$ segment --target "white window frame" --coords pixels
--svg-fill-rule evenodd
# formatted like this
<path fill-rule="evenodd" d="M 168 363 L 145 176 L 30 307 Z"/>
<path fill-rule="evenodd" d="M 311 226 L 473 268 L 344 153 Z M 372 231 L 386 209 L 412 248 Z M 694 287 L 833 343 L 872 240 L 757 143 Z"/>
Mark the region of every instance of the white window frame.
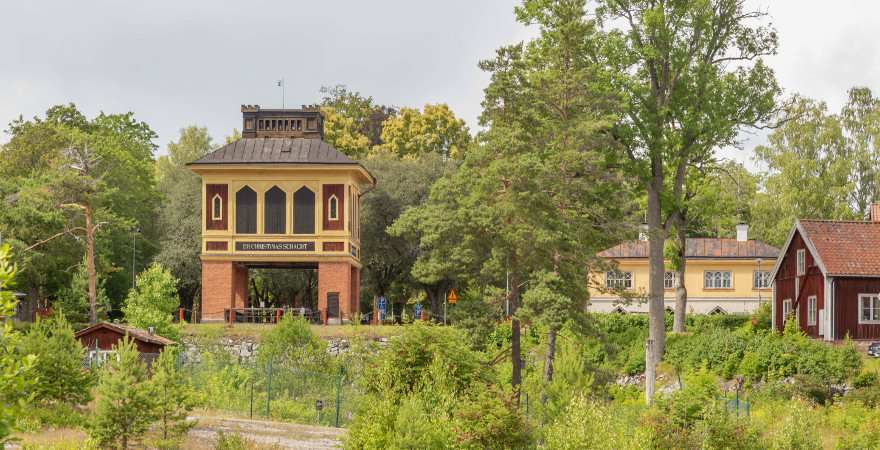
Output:
<path fill-rule="evenodd" d="M 805 275 L 806 271 L 806 263 L 805 256 L 806 252 L 805 249 L 798 249 L 796 254 L 797 264 L 796 268 L 797 276 L 801 276 Z"/>
<path fill-rule="evenodd" d="M 675 289 L 677 286 L 678 276 L 678 272 L 674 271 L 664 271 L 664 289 Z"/>
<path fill-rule="evenodd" d="M 631 289 L 633 282 L 633 273 L 628 271 L 607 271 L 606 274 L 605 283 L 606 289 Z"/>
<path fill-rule="evenodd" d="M 880 324 L 880 295 L 876 294 L 863 293 L 858 295 L 858 324 Z M 870 319 L 863 319 L 865 306 L 868 307 Z M 867 306 L 865 300 L 869 300 Z"/>
<path fill-rule="evenodd" d="M 333 221 L 339 220 L 339 207 L 338 203 L 339 201 L 338 197 L 333 193 L 328 199 L 328 210 L 327 214 L 328 216 L 328 220 L 335 220 Z"/>
<path fill-rule="evenodd" d="M 222 220 L 222 208 L 223 210 L 222 202 L 222 198 L 219 194 L 215 194 L 212 198 L 211 202 L 212 210 L 212 220 L 215 221 Z"/>
<path fill-rule="evenodd" d="M 733 275 L 732 271 L 726 270 L 713 270 L 704 272 L 704 289 L 733 289 Z"/>
<path fill-rule="evenodd" d="M 807 326 L 813 326 L 817 325 L 817 296 L 813 295 L 807 298 Z"/>
<path fill-rule="evenodd" d="M 761 270 L 755 270 L 753 273 L 753 290 L 764 289 L 769 289 L 771 284 L 770 276 L 772 272 Z"/>
<path fill-rule="evenodd" d="M 792 299 L 788 298 L 787 299 L 783 299 L 782 304 L 782 319 L 784 325 L 786 323 L 793 310 L 793 306 Z"/>

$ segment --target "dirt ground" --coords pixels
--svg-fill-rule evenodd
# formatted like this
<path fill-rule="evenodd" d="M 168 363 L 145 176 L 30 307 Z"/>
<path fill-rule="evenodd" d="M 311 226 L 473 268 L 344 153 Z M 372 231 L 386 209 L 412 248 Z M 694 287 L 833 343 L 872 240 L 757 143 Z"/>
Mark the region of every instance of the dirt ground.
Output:
<path fill-rule="evenodd" d="M 238 434 L 261 448 L 267 448 L 317 450 L 341 448 L 341 441 L 345 429 L 303 425 L 241 418 L 193 415 L 199 424 L 189 432 L 184 448 L 196 450 L 205 450 L 212 449 L 220 432 Z"/>
<path fill-rule="evenodd" d="M 294 424 L 234 417 L 200 411 L 191 417 L 198 423 L 188 434 L 182 448 L 194 450 L 209 450 L 214 448 L 220 432 L 228 434 L 238 434 L 248 442 L 250 447 L 256 449 L 275 449 L 320 450 L 341 448 L 345 429 Z M 32 433 L 23 433 L 15 436 L 20 439 L 19 443 L 6 445 L 6 449 L 19 449 L 23 443 L 33 448 L 62 449 L 77 449 L 87 437 L 83 430 L 63 429 L 55 429 Z"/>

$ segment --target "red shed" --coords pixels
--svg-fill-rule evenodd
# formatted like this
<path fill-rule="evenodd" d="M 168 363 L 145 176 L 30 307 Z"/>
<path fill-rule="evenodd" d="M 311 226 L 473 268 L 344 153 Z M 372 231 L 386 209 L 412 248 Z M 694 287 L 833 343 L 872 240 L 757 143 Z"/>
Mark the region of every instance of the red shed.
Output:
<path fill-rule="evenodd" d="M 830 341 L 844 339 L 848 334 L 851 339 L 880 339 L 880 227 L 880 205 L 873 205 L 870 221 L 846 221 L 798 220 L 791 232 L 772 273 L 773 287 L 772 317 L 774 329 L 781 330 L 786 320 L 797 319 L 800 329 L 810 336 Z"/>
<path fill-rule="evenodd" d="M 102 355 L 113 350 L 114 346 L 126 335 L 133 339 L 138 350 L 144 360 L 150 362 L 167 346 L 177 344 L 173 341 L 150 332 L 151 331 L 127 325 L 103 322 L 78 331 L 75 335 L 82 345 L 90 351 L 90 357 L 97 357 L 102 360 Z"/>

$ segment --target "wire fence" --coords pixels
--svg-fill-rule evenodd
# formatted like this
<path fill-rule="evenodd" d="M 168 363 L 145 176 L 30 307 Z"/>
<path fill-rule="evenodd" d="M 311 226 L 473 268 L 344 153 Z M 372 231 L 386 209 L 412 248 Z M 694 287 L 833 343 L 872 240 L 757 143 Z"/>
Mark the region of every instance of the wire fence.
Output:
<path fill-rule="evenodd" d="M 298 423 L 340 427 L 345 426 L 351 421 L 360 394 L 355 384 L 342 367 L 314 370 L 299 361 L 273 359 L 244 361 L 208 354 L 197 360 L 187 360 L 182 354 L 178 361 L 179 370 L 187 374 L 202 396 L 206 407 L 255 418 L 267 418 Z"/>

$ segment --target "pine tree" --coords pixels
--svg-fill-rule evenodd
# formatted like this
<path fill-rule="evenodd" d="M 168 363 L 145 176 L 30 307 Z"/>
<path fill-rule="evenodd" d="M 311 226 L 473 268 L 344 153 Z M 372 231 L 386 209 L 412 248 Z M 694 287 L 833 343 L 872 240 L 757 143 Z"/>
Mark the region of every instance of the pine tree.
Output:
<path fill-rule="evenodd" d="M 43 402 L 58 401 L 75 405 L 88 403 L 91 399 L 91 388 L 93 384 L 93 378 L 90 372 L 84 369 L 82 364 L 85 350 L 75 337 L 73 329 L 65 316 L 59 312 L 49 319 L 39 321 L 31 327 L 23 338 L 18 351 L 23 354 L 32 354 L 38 356 L 32 372 L 39 381 L 33 388 L 35 400 Z"/>
<path fill-rule="evenodd" d="M 117 354 L 115 358 L 109 358 L 102 371 L 97 391 L 96 407 L 91 421 L 89 433 L 103 448 L 118 448 L 127 449 L 131 441 L 143 435 L 155 419 L 157 406 L 155 387 L 148 379 L 146 365 L 141 361 L 133 340 L 125 338 L 115 348 Z"/>
<path fill-rule="evenodd" d="M 160 355 L 154 366 L 154 371 L 151 381 L 158 401 L 157 414 L 163 440 L 175 439 L 185 434 L 196 423 L 186 420 L 188 413 L 197 405 L 197 395 L 182 372 L 177 369 L 177 353 L 171 350 L 164 350 Z"/>

